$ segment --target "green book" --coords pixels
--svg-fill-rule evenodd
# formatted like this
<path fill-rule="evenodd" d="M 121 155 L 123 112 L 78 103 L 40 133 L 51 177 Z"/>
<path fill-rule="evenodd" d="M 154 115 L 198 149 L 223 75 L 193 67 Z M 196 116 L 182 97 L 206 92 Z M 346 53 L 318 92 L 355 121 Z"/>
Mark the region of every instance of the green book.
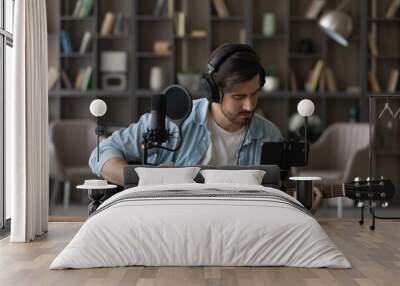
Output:
<path fill-rule="evenodd" d="M 87 66 L 89 67 L 86 67 L 82 81 L 80 89 L 82 90 L 80 91 L 87 91 L 89 87 L 90 82 L 93 70 L 93 67 L 91 66 Z"/>

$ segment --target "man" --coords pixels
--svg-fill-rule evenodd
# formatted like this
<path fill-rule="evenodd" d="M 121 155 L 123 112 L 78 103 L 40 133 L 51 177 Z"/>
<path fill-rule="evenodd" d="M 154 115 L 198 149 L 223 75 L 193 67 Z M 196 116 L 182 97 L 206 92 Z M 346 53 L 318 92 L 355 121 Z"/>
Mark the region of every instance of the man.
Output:
<path fill-rule="evenodd" d="M 254 113 L 260 97 L 265 75 L 258 56 L 250 46 L 239 44 L 226 44 L 216 49 L 211 55 L 206 72 L 201 79 L 201 86 L 206 98 L 193 101 L 193 110 L 182 126 L 183 142 L 178 151 L 173 152 L 163 149 L 151 149 L 149 153 L 148 162 L 153 164 L 170 163 L 177 165 L 254 165 L 260 164 L 262 142 L 272 142 L 282 140 L 282 136 L 278 128 L 270 121 Z M 89 163 L 93 172 L 109 181 L 123 186 L 123 169 L 127 162 L 140 159 L 142 155 L 141 145 L 142 135 L 150 125 L 150 114 L 145 114 L 140 118 L 139 122 L 131 125 L 127 128 L 114 132 L 112 136 L 101 142 L 100 147 L 100 159 L 97 163 L 96 150 L 92 152 Z M 178 130 L 172 122 L 167 121 L 166 126 L 171 130 Z"/>

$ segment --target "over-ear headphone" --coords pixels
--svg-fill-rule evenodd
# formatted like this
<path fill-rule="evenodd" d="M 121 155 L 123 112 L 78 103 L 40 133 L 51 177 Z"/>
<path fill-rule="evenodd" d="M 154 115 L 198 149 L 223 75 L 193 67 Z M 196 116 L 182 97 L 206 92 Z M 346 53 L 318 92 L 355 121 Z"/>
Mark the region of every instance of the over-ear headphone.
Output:
<path fill-rule="evenodd" d="M 200 88 L 204 93 L 209 102 L 214 102 L 218 103 L 221 101 L 221 97 L 222 93 L 215 81 L 213 77 L 213 73 L 217 72 L 221 64 L 228 58 L 234 54 L 240 52 L 249 52 L 256 55 L 254 49 L 247 45 L 243 44 L 227 44 L 218 49 L 209 61 L 207 65 L 207 71 L 203 75 L 200 81 Z M 265 82 L 265 71 L 263 67 L 259 64 L 260 86 L 261 88 Z"/>

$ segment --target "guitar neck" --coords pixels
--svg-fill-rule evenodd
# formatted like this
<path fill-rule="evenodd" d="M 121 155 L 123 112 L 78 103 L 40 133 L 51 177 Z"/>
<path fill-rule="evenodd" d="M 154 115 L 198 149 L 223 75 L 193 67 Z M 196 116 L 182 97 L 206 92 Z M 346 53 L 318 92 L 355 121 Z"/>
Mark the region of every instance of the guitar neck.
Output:
<path fill-rule="evenodd" d="M 320 189 L 322 193 L 324 198 L 326 198 L 345 197 L 345 193 L 344 186 L 340 184 L 314 184 L 314 187 L 316 187 Z M 291 186 L 287 188 L 287 193 L 292 196 L 293 196 L 296 190 L 295 186 Z"/>

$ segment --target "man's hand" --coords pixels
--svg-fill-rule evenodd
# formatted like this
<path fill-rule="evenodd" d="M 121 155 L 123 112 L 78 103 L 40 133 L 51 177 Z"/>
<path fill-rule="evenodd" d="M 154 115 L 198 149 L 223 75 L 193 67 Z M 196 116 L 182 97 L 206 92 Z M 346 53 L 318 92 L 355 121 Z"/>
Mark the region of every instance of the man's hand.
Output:
<path fill-rule="evenodd" d="M 319 207 L 320 207 L 323 196 L 321 191 L 318 187 L 314 187 L 313 190 L 313 201 L 312 206 L 310 210 L 310 212 L 314 215 Z"/>

